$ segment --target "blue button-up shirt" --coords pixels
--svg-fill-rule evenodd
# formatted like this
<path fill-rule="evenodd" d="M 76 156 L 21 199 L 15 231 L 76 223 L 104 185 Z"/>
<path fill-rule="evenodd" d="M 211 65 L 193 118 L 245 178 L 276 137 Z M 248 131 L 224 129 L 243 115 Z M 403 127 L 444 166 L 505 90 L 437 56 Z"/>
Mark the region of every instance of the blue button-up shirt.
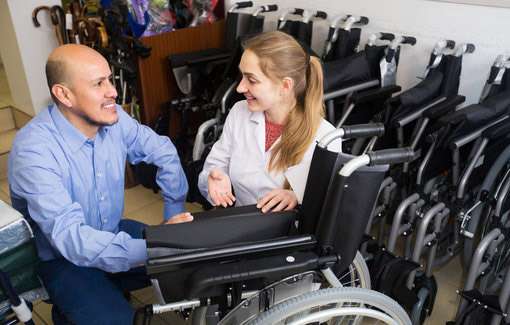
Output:
<path fill-rule="evenodd" d="M 127 233 L 119 231 L 118 226 L 123 214 L 124 198 L 124 177 L 126 158 L 132 163 L 146 162 L 158 166 L 157 179 L 165 202 L 164 213 L 165 219 L 183 211 L 188 185 L 175 148 L 168 137 L 159 136 L 149 128 L 136 122 L 118 106 L 119 121 L 114 125 L 100 128 L 94 139 L 88 139 L 66 119 L 55 105 L 50 105 L 17 133 L 9 158 L 8 171 L 12 205 L 33 223 L 39 257 L 44 261 L 62 257 L 80 266 L 96 267 L 109 272 L 125 271 L 144 262 L 147 257 L 145 240 L 132 238 Z"/>

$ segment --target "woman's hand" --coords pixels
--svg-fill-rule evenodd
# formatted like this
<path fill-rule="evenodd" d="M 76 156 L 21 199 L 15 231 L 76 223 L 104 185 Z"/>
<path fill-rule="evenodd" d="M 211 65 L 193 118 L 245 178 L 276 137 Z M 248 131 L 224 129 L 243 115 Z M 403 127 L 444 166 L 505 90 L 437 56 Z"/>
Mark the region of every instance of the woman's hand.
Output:
<path fill-rule="evenodd" d="M 274 212 L 285 210 L 291 210 L 296 207 L 298 202 L 295 193 L 291 190 L 280 189 L 276 189 L 269 192 L 263 197 L 259 201 L 256 207 L 261 209 L 264 214 L 269 211 Z"/>
<path fill-rule="evenodd" d="M 209 195 L 212 201 L 214 206 L 220 205 L 224 207 L 230 206 L 234 204 L 235 198 L 232 193 L 232 190 L 230 178 L 219 169 L 212 169 L 209 174 L 208 179 L 208 189 Z"/>
<path fill-rule="evenodd" d="M 167 222 L 166 220 L 165 224 L 173 224 L 189 222 L 193 221 L 193 217 L 190 212 L 185 212 L 172 216 Z"/>

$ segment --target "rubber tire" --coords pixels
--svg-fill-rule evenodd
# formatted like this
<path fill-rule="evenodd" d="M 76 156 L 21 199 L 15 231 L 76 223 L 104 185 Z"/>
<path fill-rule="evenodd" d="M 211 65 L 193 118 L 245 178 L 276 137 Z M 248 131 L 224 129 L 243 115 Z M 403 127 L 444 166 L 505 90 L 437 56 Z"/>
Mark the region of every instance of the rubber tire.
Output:
<path fill-rule="evenodd" d="M 335 274 L 341 281 L 344 274 L 346 274 L 349 272 L 356 272 L 359 277 L 360 286 L 359 287 L 367 289 L 371 289 L 371 280 L 369 270 L 367 265 L 362 254 L 358 251 L 357 251 L 354 259 L 349 267 L 349 271 L 341 275 Z"/>
<path fill-rule="evenodd" d="M 426 288 L 421 288 L 418 293 L 417 295 L 419 299 L 417 303 L 414 305 L 410 315 L 412 322 L 414 325 L 423 324 L 428 315 L 427 314 L 427 308 L 430 303 L 430 297 L 429 290 Z"/>
<path fill-rule="evenodd" d="M 371 307 L 375 307 L 391 316 L 399 325 L 412 325 L 411 321 L 405 310 L 395 301 L 383 294 L 375 291 L 361 288 L 330 288 L 311 292 L 292 298 L 274 306 L 260 315 L 255 319 L 248 323 L 250 325 L 255 325 L 276 324 L 283 321 L 289 316 L 305 311 L 311 308 L 337 303 L 343 303 L 348 302 L 359 303 Z"/>

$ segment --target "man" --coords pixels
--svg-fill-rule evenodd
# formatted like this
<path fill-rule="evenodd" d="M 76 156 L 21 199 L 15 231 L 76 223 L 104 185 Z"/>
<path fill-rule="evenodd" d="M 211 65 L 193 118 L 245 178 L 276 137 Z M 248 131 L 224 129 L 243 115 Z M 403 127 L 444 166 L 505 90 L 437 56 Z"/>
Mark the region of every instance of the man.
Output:
<path fill-rule="evenodd" d="M 115 104 L 117 93 L 111 82 L 111 73 L 108 63 L 99 53 L 88 47 L 79 45 L 64 45 L 51 52 L 46 65 L 46 76 L 54 104 L 43 110 L 17 134 L 9 159 L 9 179 L 12 204 L 32 223 L 41 264 L 38 271 L 54 305 L 52 315 L 56 324 L 68 321 L 77 324 L 131 324 L 135 313 L 123 295 L 123 291 L 143 287 L 149 284 L 141 266 L 147 259 L 146 244 L 142 237 L 143 224 L 131 220 L 121 220 L 124 200 L 124 171 L 126 159 L 135 164 L 144 161 L 158 166 L 157 180 L 165 200 L 164 217 L 170 223 L 192 221 L 190 213 L 182 213 L 188 186 L 174 146 L 167 137 L 158 136 L 150 128 L 140 125 Z"/>

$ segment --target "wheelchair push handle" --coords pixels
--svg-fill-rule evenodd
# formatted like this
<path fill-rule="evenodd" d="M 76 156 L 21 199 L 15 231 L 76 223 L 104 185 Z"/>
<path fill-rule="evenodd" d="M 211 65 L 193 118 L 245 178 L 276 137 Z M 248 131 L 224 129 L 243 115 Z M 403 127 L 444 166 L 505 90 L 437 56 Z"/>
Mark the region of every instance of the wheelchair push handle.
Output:
<path fill-rule="evenodd" d="M 401 44 L 408 44 L 412 46 L 414 46 L 415 45 L 417 41 L 415 37 L 409 36 L 402 36 Z"/>
<path fill-rule="evenodd" d="M 351 15 L 347 15 L 347 18 L 354 17 L 355 19 L 354 23 L 360 25 L 367 25 L 369 22 L 369 18 L 365 16 L 359 16 Z"/>
<path fill-rule="evenodd" d="M 391 33 L 388 33 L 380 32 L 377 38 L 381 40 L 391 41 L 395 39 L 395 35 Z"/>
<path fill-rule="evenodd" d="M 370 160 L 369 165 L 373 166 L 374 165 L 395 164 L 409 162 L 413 160 L 414 156 L 414 151 L 410 148 L 400 148 L 396 149 L 388 149 L 370 152 L 368 154 Z"/>
<path fill-rule="evenodd" d="M 394 40 L 395 36 L 394 34 L 390 33 L 379 32 L 370 35 L 367 44 L 367 46 L 373 46 L 377 45 L 376 43 L 378 40 L 383 41 L 390 42 Z"/>
<path fill-rule="evenodd" d="M 260 12 L 273 12 L 278 10 L 278 5 L 274 4 L 272 5 L 266 5 L 259 7 L 263 10 Z"/>
<path fill-rule="evenodd" d="M 251 1 L 241 1 L 243 2 L 239 2 L 235 3 L 235 8 L 238 9 L 251 7 L 253 6 L 253 2 Z"/>
<path fill-rule="evenodd" d="M 335 140 L 340 138 L 344 139 L 353 138 L 361 138 L 377 136 L 384 134 L 384 125 L 381 123 L 373 123 L 369 124 L 363 124 L 347 126 L 343 126 L 337 129 L 335 129 L 325 134 L 318 142 L 318 146 L 322 148 L 326 148 Z"/>
<path fill-rule="evenodd" d="M 376 136 L 377 137 L 381 136 L 385 133 L 385 128 L 383 123 L 371 123 L 369 124 L 362 124 L 347 126 L 343 126 L 344 134 L 343 139 L 357 138 L 363 138 Z"/>
<path fill-rule="evenodd" d="M 464 52 L 468 53 L 472 53 L 474 52 L 476 48 L 474 44 L 470 43 L 466 44 L 466 51 Z"/>
<path fill-rule="evenodd" d="M 322 11 L 317 11 L 314 16 L 314 17 L 322 19 L 327 19 L 328 16 L 326 12 Z"/>
<path fill-rule="evenodd" d="M 300 16 L 303 16 L 304 12 L 304 9 L 300 8 L 295 8 L 293 12 L 292 13 L 292 14 Z"/>
<path fill-rule="evenodd" d="M 454 49 L 454 48 L 456 44 L 457 43 L 453 40 L 451 40 L 447 39 L 446 41 L 445 39 L 445 47 L 449 49 Z"/>
<path fill-rule="evenodd" d="M 455 51 L 455 54 L 453 54 L 457 57 L 459 57 L 465 54 L 469 54 L 474 52 L 476 50 L 476 46 L 474 44 L 470 43 L 462 43 L 464 44 L 460 44 Z"/>

